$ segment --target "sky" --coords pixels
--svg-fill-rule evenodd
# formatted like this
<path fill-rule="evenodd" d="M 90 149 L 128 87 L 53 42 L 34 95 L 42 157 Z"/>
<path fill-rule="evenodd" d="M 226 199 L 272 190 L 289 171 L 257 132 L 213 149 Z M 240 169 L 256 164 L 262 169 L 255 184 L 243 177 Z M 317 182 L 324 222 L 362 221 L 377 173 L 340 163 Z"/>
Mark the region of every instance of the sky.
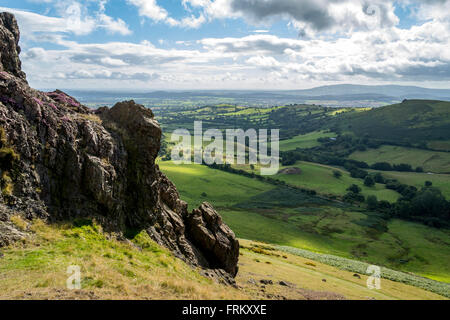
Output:
<path fill-rule="evenodd" d="M 433 88 L 450 88 L 450 0 L 227 0 L 0 0 L 0 11 L 7 11 L 15 14 L 20 26 L 23 68 L 31 85 L 40 89 L 141 90 L 235 89 L 276 90 L 304 89 L 317 86 L 347 83 L 358 84 L 392 84 L 415 85 Z"/>

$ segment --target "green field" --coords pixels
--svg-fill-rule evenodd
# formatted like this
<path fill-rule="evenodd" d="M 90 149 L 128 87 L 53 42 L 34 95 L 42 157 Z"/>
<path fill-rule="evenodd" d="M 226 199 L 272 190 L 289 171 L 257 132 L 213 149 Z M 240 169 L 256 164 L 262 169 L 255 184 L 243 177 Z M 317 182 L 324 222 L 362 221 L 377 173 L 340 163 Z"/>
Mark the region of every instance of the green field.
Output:
<path fill-rule="evenodd" d="M 435 174 L 421 173 L 399 172 L 380 172 L 384 177 L 390 179 L 395 179 L 404 184 L 415 186 L 419 189 L 424 186 L 426 181 L 432 182 L 435 187 L 439 188 L 446 197 L 450 200 L 450 175 L 444 174 Z"/>
<path fill-rule="evenodd" d="M 187 165 L 177 166 L 167 162 L 161 162 L 160 167 L 178 187 L 183 199 L 189 203 L 191 208 L 203 201 L 208 201 L 218 208 L 225 221 L 234 230 L 238 237 L 293 247 L 355 259 L 408 272 L 412 272 L 438 280 L 450 282 L 450 266 L 447 262 L 450 256 L 450 231 L 433 229 L 419 224 L 400 221 L 385 221 L 378 213 L 368 213 L 364 209 L 305 195 L 296 190 L 283 187 L 277 187 L 252 179 L 196 165 Z M 201 196 L 204 191 L 208 197 Z"/>
<path fill-rule="evenodd" d="M 380 184 L 377 184 L 373 187 L 366 187 L 361 179 L 352 178 L 347 171 L 337 168 L 324 165 L 306 162 L 299 162 L 294 165 L 289 167 L 298 167 L 302 170 L 301 174 L 290 175 L 286 174 L 279 174 L 273 177 L 293 185 L 314 190 L 321 194 L 344 195 L 347 193 L 347 189 L 350 185 L 355 184 L 361 187 L 363 196 L 375 195 L 379 200 L 385 200 L 390 202 L 394 202 L 399 198 L 399 194 L 394 191 L 386 189 L 384 185 Z M 338 178 L 334 178 L 333 171 L 339 171 L 342 173 L 342 177 Z"/>
<path fill-rule="evenodd" d="M 412 299 L 431 300 L 441 300 L 449 296 L 446 284 L 418 278 L 408 274 L 394 272 L 394 278 L 383 268 L 382 287 L 378 290 L 370 290 L 367 286 L 366 266 L 359 262 L 334 257 L 332 264 L 309 253 L 305 257 L 297 252 L 290 253 L 286 250 L 265 244 L 240 239 L 239 273 L 236 279 L 237 288 L 220 284 L 201 275 L 198 271 L 175 257 L 173 253 L 153 242 L 145 231 L 132 236 L 128 241 L 121 241 L 104 232 L 101 227 L 91 220 L 77 220 L 72 223 L 47 224 L 38 219 L 31 221 L 24 220 L 18 216 L 12 216 L 12 223 L 21 230 L 28 229 L 33 232 L 33 236 L 3 248 L 0 266 L 0 300 L 181 300 L 185 299 L 200 300 L 252 300 L 271 299 L 278 294 L 290 300 L 325 299 L 329 296 L 352 300 L 408 300 Z M 68 269 L 70 265 L 80 266 L 81 288 L 76 290 L 67 289 Z M 274 285 L 267 286 L 264 293 L 255 282 L 267 278 L 269 273 Z M 278 286 L 280 281 L 290 282 L 292 286 Z M 341 262 L 350 265 L 351 269 L 342 267 Z M 356 271 L 360 276 L 354 277 Z"/>
<path fill-rule="evenodd" d="M 435 141 L 432 141 L 428 142 L 428 147 L 434 150 L 445 151 L 450 151 L 450 140 L 439 140 Z"/>
<path fill-rule="evenodd" d="M 197 165 L 176 165 L 171 162 L 160 162 L 159 165 L 161 169 L 176 185 L 184 200 L 192 207 L 198 207 L 203 201 L 208 201 L 216 207 L 227 207 L 244 201 L 257 194 L 268 191 L 274 188 L 273 186 L 256 180 L 211 169 L 205 166 Z"/>
<path fill-rule="evenodd" d="M 413 148 L 408 148 L 396 146 L 385 145 L 377 149 L 372 149 L 362 152 L 359 151 L 352 154 L 349 158 L 356 160 L 365 162 L 371 165 L 378 162 L 387 162 L 391 164 L 397 164 L 406 163 L 411 165 L 414 167 L 412 168 L 421 167 L 427 172 L 442 173 L 450 173 L 450 153 L 425 150 Z"/>
<path fill-rule="evenodd" d="M 355 136 L 384 141 L 391 141 L 395 143 L 403 142 L 407 142 L 415 146 L 419 146 L 423 144 L 427 144 L 432 141 L 442 141 L 447 138 L 450 131 L 450 102 L 443 101 L 421 100 L 406 100 L 402 103 L 373 109 L 369 111 L 356 113 L 352 112 L 345 113 L 337 117 L 330 123 L 330 127 L 339 127 L 341 131 L 351 131 Z"/>
<path fill-rule="evenodd" d="M 313 132 L 303 135 L 299 135 L 287 140 L 280 141 L 280 151 L 287 151 L 294 150 L 300 148 L 306 149 L 315 147 L 321 144 L 317 140 L 320 138 L 331 138 L 336 137 L 335 133 L 326 132 L 322 131 Z"/>

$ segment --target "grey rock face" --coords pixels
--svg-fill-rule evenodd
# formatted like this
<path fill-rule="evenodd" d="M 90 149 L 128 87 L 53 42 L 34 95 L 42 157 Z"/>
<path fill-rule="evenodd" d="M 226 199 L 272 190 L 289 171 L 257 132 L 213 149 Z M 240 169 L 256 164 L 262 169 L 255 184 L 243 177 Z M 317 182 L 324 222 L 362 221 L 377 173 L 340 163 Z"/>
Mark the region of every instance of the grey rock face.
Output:
<path fill-rule="evenodd" d="M 11 230 L 8 220 L 12 213 L 19 212 L 27 218 L 39 217 L 51 221 L 81 217 L 91 217 L 102 223 L 106 230 L 120 232 L 130 228 L 144 230 L 158 243 L 170 249 L 175 255 L 193 265 L 212 270 L 215 275 L 226 274 L 236 276 L 239 245 L 234 234 L 222 221 L 218 213 L 208 203 L 189 214 L 187 204 L 181 200 L 175 185 L 161 172 L 155 162 L 161 143 L 161 129 L 150 110 L 132 101 L 121 102 L 110 108 L 104 107 L 94 111 L 82 105 L 72 97 L 59 90 L 45 93 L 30 88 L 20 67 L 18 40 L 20 34 L 13 15 L 0 13 L 0 183 L 2 190 L 0 198 L 0 247 L 23 235 Z"/>
<path fill-rule="evenodd" d="M 21 62 L 19 56 L 21 50 L 19 46 L 20 34 L 16 19 L 12 14 L 8 13 L 0 13 L 0 24 L 4 27 L 0 29 L 0 61 L 1 59 L 0 71 L 2 67 L 4 71 L 10 72 L 14 75 L 25 80 L 26 77 L 24 72 L 21 71 Z"/>
<path fill-rule="evenodd" d="M 225 224 L 223 222 L 220 216 L 209 203 L 203 203 L 199 208 L 194 210 L 186 219 L 190 236 L 195 244 L 202 248 L 206 256 L 211 257 L 211 261 L 214 261 L 219 266 L 233 276 L 236 276 L 238 269 L 237 264 L 239 256 L 239 244 L 232 230 Z"/>

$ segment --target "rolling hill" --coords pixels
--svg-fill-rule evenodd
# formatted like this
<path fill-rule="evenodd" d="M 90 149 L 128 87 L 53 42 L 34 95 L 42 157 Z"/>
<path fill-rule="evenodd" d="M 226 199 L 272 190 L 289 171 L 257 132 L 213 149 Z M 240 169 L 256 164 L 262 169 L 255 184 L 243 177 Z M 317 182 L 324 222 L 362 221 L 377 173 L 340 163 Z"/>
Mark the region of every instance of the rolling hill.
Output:
<path fill-rule="evenodd" d="M 401 103 L 374 109 L 364 112 L 350 112 L 339 115 L 331 122 L 332 126 L 342 132 L 350 132 L 360 137 L 367 137 L 374 140 L 391 142 L 396 144 L 400 143 L 407 144 L 414 146 L 425 146 L 432 141 L 447 141 L 450 130 L 450 102 L 429 100 L 406 100 Z"/>

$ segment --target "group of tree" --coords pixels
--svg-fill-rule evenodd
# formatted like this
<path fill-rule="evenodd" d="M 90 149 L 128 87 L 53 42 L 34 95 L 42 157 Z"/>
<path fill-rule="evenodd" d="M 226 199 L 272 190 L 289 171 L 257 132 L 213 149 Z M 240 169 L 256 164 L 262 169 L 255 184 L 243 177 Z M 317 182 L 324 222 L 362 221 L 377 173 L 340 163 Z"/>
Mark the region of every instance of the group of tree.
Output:
<path fill-rule="evenodd" d="M 282 165 L 287 166 L 293 165 L 299 161 L 306 161 L 335 166 L 340 166 L 346 168 L 352 175 L 352 177 L 364 179 L 368 173 L 365 170 L 371 169 L 381 171 L 417 172 L 425 172 L 422 167 L 413 168 L 410 164 L 403 163 L 397 164 L 392 164 L 385 162 L 381 162 L 370 165 L 365 162 L 346 158 L 345 155 L 341 155 L 337 152 L 326 152 L 319 150 L 310 150 L 299 149 L 280 153 Z"/>
<path fill-rule="evenodd" d="M 357 185 L 353 184 L 347 189 L 348 193 L 344 196 L 343 200 L 350 203 L 360 202 L 361 203 L 365 202 L 368 210 L 381 212 L 386 214 L 390 217 L 419 222 L 432 227 L 441 228 L 450 228 L 450 201 L 447 201 L 445 197 L 439 189 L 432 186 L 432 183 L 428 181 L 421 189 L 411 186 L 405 185 L 395 181 L 387 181 L 387 187 L 400 193 L 402 196 L 398 201 L 392 204 L 386 201 L 378 201 L 377 196 L 371 195 L 366 198 L 361 194 L 361 188 Z"/>

